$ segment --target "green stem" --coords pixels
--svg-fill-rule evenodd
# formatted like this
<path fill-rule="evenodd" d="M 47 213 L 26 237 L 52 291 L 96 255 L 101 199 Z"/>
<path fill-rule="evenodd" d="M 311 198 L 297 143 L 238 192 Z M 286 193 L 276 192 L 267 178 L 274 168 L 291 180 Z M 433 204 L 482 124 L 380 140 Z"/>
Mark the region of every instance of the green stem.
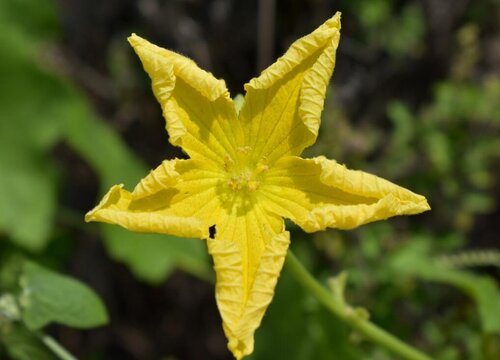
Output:
<path fill-rule="evenodd" d="M 37 335 L 42 342 L 56 355 L 62 360 L 79 360 L 71 354 L 56 341 L 55 339 L 48 335 L 41 333 L 37 333 Z"/>
<path fill-rule="evenodd" d="M 367 338 L 391 351 L 395 354 L 409 360 L 433 360 L 429 357 L 372 323 L 340 299 L 336 299 L 332 294 L 313 277 L 296 257 L 289 249 L 287 257 L 287 264 L 288 268 L 299 283 L 307 289 L 329 310 L 335 315 L 361 333 Z"/>

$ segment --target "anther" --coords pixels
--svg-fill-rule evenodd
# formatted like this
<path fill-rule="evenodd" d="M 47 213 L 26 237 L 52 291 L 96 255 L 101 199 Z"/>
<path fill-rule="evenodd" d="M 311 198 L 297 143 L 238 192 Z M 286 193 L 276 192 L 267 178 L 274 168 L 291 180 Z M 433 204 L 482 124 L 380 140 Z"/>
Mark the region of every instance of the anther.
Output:
<path fill-rule="evenodd" d="M 252 150 L 253 149 L 249 146 L 245 146 L 243 147 L 239 147 L 238 146 L 237 151 L 241 153 L 246 154 L 250 153 Z"/>
<path fill-rule="evenodd" d="M 226 154 L 224 158 L 224 170 L 228 171 L 234 164 L 234 161 L 229 154 Z"/>
<path fill-rule="evenodd" d="M 266 165 L 261 162 L 259 162 L 256 166 L 256 173 L 258 174 L 263 173 L 268 171 L 269 169 L 268 165 Z"/>
<path fill-rule="evenodd" d="M 258 181 L 252 180 L 247 182 L 248 189 L 250 192 L 254 192 L 258 188 L 260 183 Z"/>

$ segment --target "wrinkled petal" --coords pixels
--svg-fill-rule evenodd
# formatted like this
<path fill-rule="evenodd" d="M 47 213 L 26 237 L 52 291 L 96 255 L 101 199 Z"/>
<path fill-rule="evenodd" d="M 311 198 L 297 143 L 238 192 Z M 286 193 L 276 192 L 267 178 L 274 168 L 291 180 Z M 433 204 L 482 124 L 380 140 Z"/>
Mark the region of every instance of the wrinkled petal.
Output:
<path fill-rule="evenodd" d="M 335 63 L 335 55 L 340 35 L 340 14 L 339 12 L 312 33 L 294 42 L 285 54 L 269 67 L 258 77 L 251 80 L 245 87 L 246 91 L 245 102 L 240 113 L 240 118 L 245 129 L 245 145 L 252 149 L 253 155 L 256 160 L 265 158 L 271 163 L 276 159 L 284 155 L 300 155 L 304 148 L 315 142 L 318 132 L 325 94 Z"/>
<path fill-rule="evenodd" d="M 297 156 L 316 140 L 325 93 L 335 64 L 335 56 L 340 34 L 340 14 L 338 13 L 312 33 L 296 41 L 282 57 L 245 86 L 246 96 L 238 116 L 223 80 L 218 80 L 185 57 L 154 45 L 133 34 L 129 40 L 151 79 L 153 91 L 163 110 L 170 142 L 186 151 L 191 159 L 165 161 L 139 182 L 131 193 L 119 185 L 112 187 L 98 206 L 86 215 L 86 221 L 98 221 L 120 225 L 132 231 L 152 232 L 207 239 L 208 249 L 213 258 L 217 278 L 216 298 L 229 348 L 238 360 L 253 352 L 254 335 L 273 297 L 275 288 L 289 245 L 289 233 L 285 231 L 283 217 L 290 218 L 309 233 L 330 227 L 346 229 L 397 215 L 420 213 L 429 209 L 426 199 L 388 181 L 360 171 L 352 171 L 334 161 L 324 158 L 302 159 Z M 213 225 L 216 233 L 209 238 L 209 229 Z"/>
<path fill-rule="evenodd" d="M 176 166 L 179 160 L 169 161 L 165 160 L 155 169 L 151 171 L 149 175 L 142 179 L 133 190 L 133 194 L 134 198 L 141 198 L 153 195 L 165 189 L 173 187 L 179 180 L 179 174 L 176 170 Z"/>
<path fill-rule="evenodd" d="M 207 241 L 208 249 L 214 260 L 214 267 L 217 276 L 216 289 L 216 299 L 223 322 L 224 331 L 228 340 L 228 348 L 238 360 L 253 352 L 255 331 L 259 327 L 266 310 L 272 300 L 276 284 L 284 262 L 289 243 L 289 233 L 283 230 L 283 221 L 276 217 L 271 217 L 256 209 L 241 216 L 229 214 L 224 226 L 217 227 L 217 235 L 215 240 L 211 239 Z M 237 232 L 236 236 L 230 238 L 231 232 Z"/>
<path fill-rule="evenodd" d="M 421 213 L 430 209 L 429 205 L 424 197 L 376 176 L 360 171 L 350 170 L 333 160 L 329 160 L 324 157 L 319 157 L 311 159 L 303 159 L 296 157 L 286 157 L 279 160 L 269 172 L 266 178 L 266 185 L 262 190 L 263 194 L 270 200 L 268 208 L 278 214 L 289 218 L 309 233 L 328 228 L 350 229 L 371 222 L 384 219 L 398 215 L 408 215 Z"/>
<path fill-rule="evenodd" d="M 147 209 L 132 209 L 133 199 L 132 194 L 123 189 L 123 185 L 115 185 L 109 191 L 98 206 L 87 214 L 85 218 L 86 222 L 95 221 L 113 224 L 117 224 L 131 231 L 169 234 L 182 237 L 194 237 L 199 238 L 206 237 L 208 233 L 203 227 L 203 221 L 196 218 L 183 218 L 162 214 L 159 212 L 154 213 Z"/>
<path fill-rule="evenodd" d="M 220 206 L 219 199 L 216 195 L 217 187 L 220 182 L 219 174 L 198 164 L 195 160 L 173 160 L 165 161 L 138 184 L 132 193 L 125 190 L 122 185 L 113 186 L 105 196 L 99 205 L 85 216 L 85 221 L 98 221 L 119 225 L 132 231 L 161 233 L 184 237 L 208 238 L 208 227 L 214 224 Z"/>
<path fill-rule="evenodd" d="M 216 79 L 212 74 L 201 69 L 191 60 L 174 52 L 161 48 L 133 34 L 129 40 L 151 79 L 153 91 L 162 108 L 170 141 L 173 145 L 180 146 L 193 158 L 203 158 L 221 166 L 226 155 L 235 156 L 238 141 L 241 136 L 241 128 L 237 119 L 235 107 L 229 95 L 224 81 Z"/>

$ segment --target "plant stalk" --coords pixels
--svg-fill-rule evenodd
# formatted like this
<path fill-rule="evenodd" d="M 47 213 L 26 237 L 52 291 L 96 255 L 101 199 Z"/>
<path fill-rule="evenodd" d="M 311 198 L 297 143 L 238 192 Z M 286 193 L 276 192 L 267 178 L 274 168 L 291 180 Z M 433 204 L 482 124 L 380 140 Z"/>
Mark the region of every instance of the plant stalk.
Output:
<path fill-rule="evenodd" d="M 362 334 L 368 339 L 405 359 L 412 360 L 433 360 L 430 357 L 422 353 L 371 322 L 353 309 L 352 307 L 336 298 L 310 274 L 293 253 L 289 249 L 286 263 L 289 269 L 297 281 L 303 286 L 323 304 L 328 310 Z"/>
<path fill-rule="evenodd" d="M 64 360 L 79 360 L 71 354 L 63 347 L 53 338 L 50 336 L 40 332 L 36 334 L 39 338 L 59 359 Z"/>

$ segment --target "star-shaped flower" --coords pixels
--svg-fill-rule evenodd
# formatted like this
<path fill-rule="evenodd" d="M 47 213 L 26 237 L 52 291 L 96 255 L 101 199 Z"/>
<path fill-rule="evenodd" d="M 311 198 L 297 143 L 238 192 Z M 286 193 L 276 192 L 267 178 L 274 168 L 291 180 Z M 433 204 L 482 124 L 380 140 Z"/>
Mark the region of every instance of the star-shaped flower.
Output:
<path fill-rule="evenodd" d="M 289 218 L 308 233 L 331 228 L 350 229 L 366 223 L 398 215 L 419 213 L 430 209 L 425 198 L 390 182 L 367 173 L 350 170 L 335 161 L 320 157 L 305 159 L 299 157 L 303 150 L 316 141 L 325 94 L 335 63 L 335 54 L 339 42 L 340 18 L 339 12 L 312 33 L 296 41 L 281 58 L 245 86 L 246 94 L 243 106 L 238 113 L 223 80 L 218 80 L 185 57 L 154 45 L 134 34 L 128 39 L 151 79 L 153 91 L 162 107 L 170 142 L 181 147 L 190 158 L 186 160 L 166 160 L 148 175 L 130 192 L 117 185 L 112 187 L 98 206 L 86 215 L 86 221 L 98 221 L 120 225 L 132 231 L 161 233 L 205 239 L 216 270 L 216 298 L 229 348 L 238 360 L 253 352 L 254 335 L 273 296 L 276 283 L 283 265 L 289 242 L 289 233 L 284 228 L 283 218 Z M 208 230 L 215 225 L 215 235 L 211 237 Z"/>

